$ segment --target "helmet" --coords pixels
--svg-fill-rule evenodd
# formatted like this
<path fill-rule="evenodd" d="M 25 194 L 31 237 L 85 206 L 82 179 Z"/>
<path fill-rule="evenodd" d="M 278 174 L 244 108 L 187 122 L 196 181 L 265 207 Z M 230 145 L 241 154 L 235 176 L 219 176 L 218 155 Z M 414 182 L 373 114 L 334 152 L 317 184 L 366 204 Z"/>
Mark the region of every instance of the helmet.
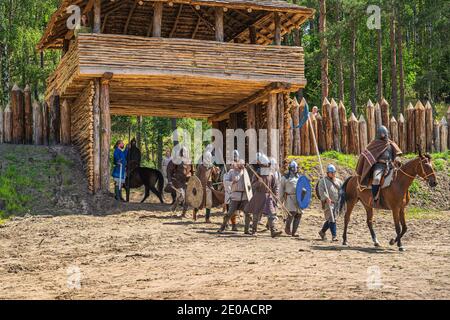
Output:
<path fill-rule="evenodd" d="M 336 173 L 337 171 L 335 166 L 331 164 L 329 165 L 328 165 L 327 169 L 327 173 Z"/>
<path fill-rule="evenodd" d="M 257 159 L 258 163 L 265 166 L 269 166 L 271 163 L 271 162 L 267 156 L 261 153 Z"/>
<path fill-rule="evenodd" d="M 294 169 L 296 172 L 298 168 L 298 165 L 296 161 L 292 161 L 289 165 L 290 170 L 291 169 Z"/>
<path fill-rule="evenodd" d="M 389 137 L 389 130 L 384 126 L 380 126 L 377 130 L 377 139 L 388 139 Z"/>

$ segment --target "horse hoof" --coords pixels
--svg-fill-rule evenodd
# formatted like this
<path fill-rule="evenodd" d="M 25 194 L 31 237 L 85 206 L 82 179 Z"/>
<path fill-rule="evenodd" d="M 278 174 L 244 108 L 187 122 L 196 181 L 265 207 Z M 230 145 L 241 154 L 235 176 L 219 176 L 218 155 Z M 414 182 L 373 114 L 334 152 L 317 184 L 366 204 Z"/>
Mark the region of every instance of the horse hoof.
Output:
<path fill-rule="evenodd" d="M 377 240 L 374 244 L 375 247 L 377 248 L 381 247 L 381 245 Z"/>
<path fill-rule="evenodd" d="M 391 246 L 395 244 L 395 239 L 391 239 L 389 243 Z"/>
<path fill-rule="evenodd" d="M 347 241 L 344 241 L 343 244 L 343 246 L 348 246 L 349 245 Z"/>
<path fill-rule="evenodd" d="M 403 247 L 399 247 L 399 251 L 401 252 L 405 252 L 407 250 Z"/>

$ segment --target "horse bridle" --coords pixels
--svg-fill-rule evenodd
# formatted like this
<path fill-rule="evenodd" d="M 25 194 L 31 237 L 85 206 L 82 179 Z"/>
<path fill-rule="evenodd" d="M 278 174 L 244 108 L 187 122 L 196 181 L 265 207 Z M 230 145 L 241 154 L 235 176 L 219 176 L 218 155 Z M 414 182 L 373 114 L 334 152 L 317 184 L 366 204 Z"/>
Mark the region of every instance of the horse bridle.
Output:
<path fill-rule="evenodd" d="M 432 170 L 431 173 L 427 174 L 426 173 L 424 169 L 423 164 L 426 160 L 427 162 L 427 158 L 422 158 L 424 159 L 421 159 L 419 163 L 420 163 L 421 169 L 424 176 L 423 177 L 418 174 L 415 175 L 417 176 L 413 176 L 407 173 L 400 167 L 399 170 L 402 173 L 406 176 L 410 178 L 414 179 L 418 176 L 417 175 L 425 181 L 426 181 L 429 176 L 434 175 L 435 175 L 434 169 L 432 167 L 431 170 Z"/>

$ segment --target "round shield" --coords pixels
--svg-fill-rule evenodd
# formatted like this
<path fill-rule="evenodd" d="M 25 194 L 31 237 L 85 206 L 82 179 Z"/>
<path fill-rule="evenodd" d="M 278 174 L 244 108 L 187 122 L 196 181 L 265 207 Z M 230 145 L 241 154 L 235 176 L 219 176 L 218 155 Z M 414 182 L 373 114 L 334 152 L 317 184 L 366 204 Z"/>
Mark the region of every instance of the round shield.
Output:
<path fill-rule="evenodd" d="M 312 189 L 310 180 L 307 177 L 303 176 L 299 178 L 296 189 L 296 196 L 298 205 L 300 209 L 307 209 L 309 206 L 311 202 L 312 196 Z"/>
<path fill-rule="evenodd" d="M 245 190 L 248 201 L 250 201 L 253 197 L 253 193 L 251 181 L 250 177 L 247 170 L 245 168 L 244 171 L 244 176 L 243 174 L 244 180 Z"/>
<path fill-rule="evenodd" d="M 204 192 L 202 184 L 198 177 L 194 176 L 192 176 L 189 180 L 187 185 L 186 194 L 186 201 L 188 205 L 196 209 L 201 207 L 204 197 Z"/>

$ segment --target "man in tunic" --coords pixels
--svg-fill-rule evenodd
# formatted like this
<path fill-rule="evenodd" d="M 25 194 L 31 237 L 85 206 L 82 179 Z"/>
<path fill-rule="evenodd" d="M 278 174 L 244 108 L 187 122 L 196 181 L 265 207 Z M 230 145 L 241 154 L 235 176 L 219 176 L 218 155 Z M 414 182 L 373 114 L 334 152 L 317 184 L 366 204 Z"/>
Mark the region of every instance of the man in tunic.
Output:
<path fill-rule="evenodd" d="M 389 139 L 389 131 L 385 126 L 381 126 L 377 131 L 376 139 L 372 141 L 361 155 L 358 162 L 356 171 L 360 179 L 361 186 L 362 185 L 368 186 L 370 178 L 370 173 L 373 172 L 372 177 L 372 193 L 374 201 L 374 205 L 378 201 L 378 197 L 381 183 L 381 181 L 387 170 L 391 168 L 393 163 L 397 165 L 402 165 L 399 156 L 403 155 L 402 152 L 396 143 Z"/>
<path fill-rule="evenodd" d="M 327 168 L 327 175 L 325 178 L 321 179 L 318 185 L 318 191 L 320 199 L 322 202 L 322 207 L 324 211 L 325 219 L 326 220 L 319 234 L 323 241 L 326 239 L 326 233 L 330 228 L 332 235 L 332 241 L 337 243 L 338 239 L 337 237 L 336 216 L 336 210 L 338 203 L 340 190 L 342 187 L 343 182 L 339 179 L 336 178 L 336 167 L 333 165 L 329 165 Z"/>
<path fill-rule="evenodd" d="M 259 222 L 262 214 L 263 215 L 267 216 L 269 229 L 273 238 L 279 237 L 282 233 L 277 230 L 275 225 L 276 215 L 276 200 L 272 194 L 272 193 L 278 198 L 278 185 L 272 170 L 270 161 L 266 155 L 260 155 L 258 162 L 259 169 L 258 176 L 254 175 L 252 179 L 252 186 L 254 194 L 252 199 L 247 205 L 244 210 L 246 217 L 246 222 L 245 233 L 248 234 L 256 235 Z M 250 215 L 253 215 L 253 224 L 251 234 L 249 228 Z"/>
<path fill-rule="evenodd" d="M 243 211 L 247 204 L 248 204 L 248 200 L 246 192 L 246 187 L 244 179 L 245 167 L 245 162 L 241 160 L 232 164 L 232 168 L 229 172 L 227 176 L 227 180 L 231 185 L 231 200 L 227 214 L 224 217 L 223 223 L 220 229 L 219 228 L 219 233 L 224 232 L 228 224 L 236 215 L 238 211 Z M 249 230 L 250 221 L 246 221 L 251 217 L 246 215 L 246 220 L 245 224 L 246 228 L 246 234 Z M 232 230 L 237 232 L 236 220 L 233 222 L 232 220 Z"/>
<path fill-rule="evenodd" d="M 232 187 L 233 183 L 230 179 L 230 174 L 240 162 L 240 155 L 238 150 L 234 150 L 233 157 L 233 161 L 228 172 L 223 173 L 223 184 L 225 195 L 224 210 L 224 214 L 228 214 L 232 200 L 232 193 L 233 195 Z M 240 209 L 231 216 L 230 220 L 232 227 L 232 231 L 237 231 L 237 225 L 238 211 L 243 211 Z M 224 170 L 226 170 L 226 166 L 223 166 Z M 244 163 L 245 165 L 245 160 Z"/>
<path fill-rule="evenodd" d="M 171 151 L 169 148 L 166 152 L 162 162 L 162 171 L 165 181 L 166 186 L 168 182 L 167 174 L 167 170 L 168 166 L 172 159 L 171 155 Z"/>
<path fill-rule="evenodd" d="M 206 209 L 206 213 L 205 217 L 206 223 L 211 223 L 210 219 L 211 215 L 211 209 L 220 205 L 224 203 L 224 198 L 225 196 L 223 192 L 216 191 L 213 187 L 213 181 L 216 181 L 220 174 L 220 169 L 214 165 L 213 161 L 213 157 L 210 151 L 206 151 L 203 156 L 201 164 L 198 165 L 196 175 L 202 183 L 203 191 L 203 202 L 200 208 L 195 208 L 193 213 L 194 221 L 196 221 L 199 210 Z"/>
<path fill-rule="evenodd" d="M 184 195 L 186 190 L 188 179 L 192 176 L 193 172 L 193 168 L 191 164 L 191 160 L 189 158 L 187 148 L 183 147 L 180 151 L 180 158 L 176 160 L 176 164 L 173 158 L 169 163 L 167 169 L 167 173 L 168 183 L 165 189 L 165 192 L 173 194 L 176 194 L 176 189 L 180 190 L 180 189 L 184 190 Z M 183 213 L 182 217 L 185 217 L 187 210 L 187 204 L 184 198 L 183 209 Z"/>
<path fill-rule="evenodd" d="M 286 220 L 285 233 L 293 237 L 299 237 L 297 230 L 298 230 L 303 212 L 299 207 L 297 202 L 296 193 L 297 184 L 299 179 L 298 168 L 298 164 L 294 161 L 292 161 L 289 166 L 288 173 L 282 177 L 280 185 L 280 198 L 284 205 L 289 211 L 290 214 Z"/>
<path fill-rule="evenodd" d="M 116 143 L 114 150 L 113 160 L 114 168 L 112 174 L 115 184 L 115 200 L 125 202 L 122 195 L 122 187 L 125 182 L 126 178 L 126 172 L 128 153 L 129 152 L 128 148 L 125 148 L 124 142 L 121 140 Z"/>

